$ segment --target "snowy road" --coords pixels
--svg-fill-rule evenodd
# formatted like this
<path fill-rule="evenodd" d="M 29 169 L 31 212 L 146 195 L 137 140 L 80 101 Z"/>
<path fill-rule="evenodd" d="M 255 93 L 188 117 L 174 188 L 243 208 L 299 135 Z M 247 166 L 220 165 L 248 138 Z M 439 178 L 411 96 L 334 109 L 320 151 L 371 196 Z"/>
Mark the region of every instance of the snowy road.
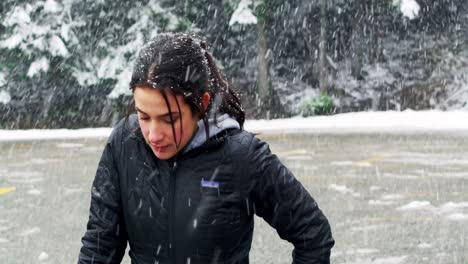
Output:
<path fill-rule="evenodd" d="M 429 134 L 416 133 L 396 134 L 323 134 L 261 135 L 308 189 L 330 220 L 337 243 L 332 254 L 332 263 L 364 264 L 369 263 L 390 264 L 409 263 L 468 263 L 468 250 L 465 242 L 468 238 L 468 136 L 463 133 L 442 132 Z M 81 237 L 85 229 L 89 204 L 91 183 L 104 141 L 90 139 L 86 140 L 10 142 L 0 142 L 0 263 L 76 263 Z M 291 263 L 290 252 L 292 248 L 287 242 L 281 241 L 275 231 L 260 219 L 256 219 L 256 229 L 250 263 Z M 124 263 L 129 263 L 127 256 Z"/>

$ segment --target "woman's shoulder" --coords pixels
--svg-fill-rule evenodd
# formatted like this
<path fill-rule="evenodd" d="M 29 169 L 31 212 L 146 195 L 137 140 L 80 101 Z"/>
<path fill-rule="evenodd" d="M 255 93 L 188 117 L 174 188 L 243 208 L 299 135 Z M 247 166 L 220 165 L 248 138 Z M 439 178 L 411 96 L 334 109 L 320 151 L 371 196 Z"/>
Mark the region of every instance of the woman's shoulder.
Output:
<path fill-rule="evenodd" d="M 237 130 L 234 134 L 230 136 L 229 144 L 229 148 L 231 151 L 231 155 L 237 155 L 241 156 L 246 157 L 250 155 L 257 149 L 258 149 L 259 145 L 268 145 L 256 136 L 257 134 L 244 130 Z"/>

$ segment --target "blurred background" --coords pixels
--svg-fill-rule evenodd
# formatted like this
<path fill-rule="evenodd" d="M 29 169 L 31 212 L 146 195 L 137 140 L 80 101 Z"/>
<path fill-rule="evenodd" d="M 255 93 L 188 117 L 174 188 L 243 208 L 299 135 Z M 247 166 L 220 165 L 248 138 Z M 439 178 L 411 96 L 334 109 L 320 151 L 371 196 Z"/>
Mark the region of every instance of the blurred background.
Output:
<path fill-rule="evenodd" d="M 0 129 L 101 127 L 113 125 L 125 112 L 130 98 L 128 86 L 133 64 L 139 50 L 145 42 L 161 32 L 196 32 L 206 38 L 214 55 L 232 84 L 242 95 L 248 119 L 317 115 L 359 111 L 378 110 L 432 109 L 449 110 L 468 109 L 468 82 L 466 74 L 468 69 L 468 2 L 464 0 L 223 0 L 216 1 L 208 0 L 51 0 L 41 1 L 19 0 L 2 0 L 0 6 Z"/>

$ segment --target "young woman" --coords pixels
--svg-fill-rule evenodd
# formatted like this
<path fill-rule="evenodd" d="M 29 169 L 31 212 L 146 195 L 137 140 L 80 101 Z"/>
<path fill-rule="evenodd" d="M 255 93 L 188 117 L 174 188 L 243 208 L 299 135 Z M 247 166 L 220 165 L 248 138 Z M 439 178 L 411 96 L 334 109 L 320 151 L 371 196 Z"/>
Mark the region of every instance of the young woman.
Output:
<path fill-rule="evenodd" d="M 281 238 L 294 244 L 293 263 L 329 263 L 331 249 L 334 244 L 329 224 L 315 201 L 290 172 L 269 149 L 268 145 L 242 129 L 245 117 L 238 95 L 231 90 L 203 41 L 187 34 L 160 34 L 141 50 L 136 63 L 130 85 L 134 98 L 134 108 L 137 113 L 128 116 L 115 127 L 107 143 L 99 164 L 92 188 L 90 214 L 79 257 L 79 263 L 120 263 L 128 241 L 130 248 L 129 254 L 134 264 L 151 263 L 191 264 L 200 263 L 248 263 L 253 231 L 255 213 L 276 229 Z"/>

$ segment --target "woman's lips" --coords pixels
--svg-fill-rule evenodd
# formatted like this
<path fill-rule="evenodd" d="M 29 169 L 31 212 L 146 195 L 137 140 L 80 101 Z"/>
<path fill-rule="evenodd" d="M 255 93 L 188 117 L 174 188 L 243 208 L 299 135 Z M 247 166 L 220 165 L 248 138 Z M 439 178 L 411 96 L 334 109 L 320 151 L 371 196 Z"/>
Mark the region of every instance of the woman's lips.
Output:
<path fill-rule="evenodd" d="M 158 152 L 163 152 L 168 149 L 169 146 L 168 145 L 166 146 L 154 146 L 153 144 L 153 148 Z"/>

